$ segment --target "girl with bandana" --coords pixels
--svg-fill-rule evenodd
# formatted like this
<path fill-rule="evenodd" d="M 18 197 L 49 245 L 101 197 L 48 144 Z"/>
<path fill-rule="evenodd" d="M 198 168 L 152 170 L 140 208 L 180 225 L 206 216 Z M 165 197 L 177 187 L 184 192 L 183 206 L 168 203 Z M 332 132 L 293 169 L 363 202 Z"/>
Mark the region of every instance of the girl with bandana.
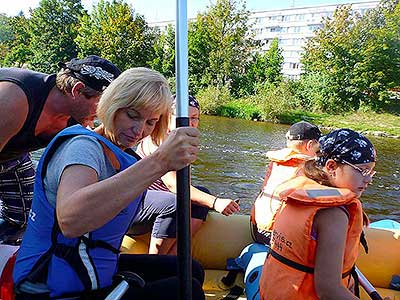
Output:
<path fill-rule="evenodd" d="M 339 129 L 319 138 L 320 149 L 315 160 L 306 162 L 304 170 L 305 176 L 300 176 L 285 183 L 279 187 L 282 203 L 276 214 L 271 228 L 273 231 L 271 243 L 271 251 L 264 265 L 260 282 L 260 299 L 274 300 L 279 299 L 341 299 L 356 300 L 358 290 L 354 276 L 354 265 L 357 257 L 363 226 L 369 222 L 363 212 L 359 198 L 371 182 L 375 172 L 376 152 L 371 142 L 360 134 L 349 129 Z"/>

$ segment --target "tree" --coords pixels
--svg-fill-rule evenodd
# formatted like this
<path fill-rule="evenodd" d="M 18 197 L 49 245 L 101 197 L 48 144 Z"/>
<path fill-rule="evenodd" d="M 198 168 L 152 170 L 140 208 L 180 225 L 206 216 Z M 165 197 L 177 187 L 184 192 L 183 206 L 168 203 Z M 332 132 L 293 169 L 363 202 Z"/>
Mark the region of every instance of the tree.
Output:
<path fill-rule="evenodd" d="M 4 14 L 0 14 L 0 52 L 1 58 L 3 58 L 8 54 L 9 48 L 8 44 L 11 39 L 12 39 L 12 29 L 9 23 L 9 18 L 8 16 Z M 4 66 L 4 58 L 0 62 L 0 66 Z"/>
<path fill-rule="evenodd" d="M 352 108 L 358 108 L 359 102 L 355 94 L 357 92 L 351 84 L 351 75 L 354 66 L 358 60 L 358 53 L 356 44 L 354 42 L 352 30 L 360 16 L 351 13 L 351 6 L 342 6 L 335 11 L 333 19 L 326 19 L 323 28 L 318 30 L 315 37 L 309 40 L 305 48 L 305 53 L 302 60 L 306 72 L 317 73 L 321 73 L 323 77 L 326 73 L 331 78 L 332 88 L 341 100 L 337 108 L 339 110 L 348 110 Z"/>
<path fill-rule="evenodd" d="M 10 29 L 9 36 L 2 43 L 6 49 L 6 50 L 3 56 L 3 60 L 2 64 L 5 66 L 10 66 L 21 67 L 28 63 L 32 53 L 30 49 L 29 19 L 25 18 L 24 14 L 22 12 L 18 15 L 13 17 L 8 18 L 8 25 Z"/>
<path fill-rule="evenodd" d="M 267 64 L 264 73 L 265 71 L 265 76 L 267 81 L 274 84 L 278 83 L 282 81 L 282 67 L 284 60 L 284 58 L 282 54 L 282 50 L 279 47 L 277 38 L 275 38 L 272 42 L 270 47 L 266 53 L 265 56 Z"/>
<path fill-rule="evenodd" d="M 281 50 L 278 45 L 278 39 L 276 38 L 272 40 L 269 50 L 264 52 L 258 51 L 252 54 L 250 62 L 246 66 L 245 76 L 243 76 L 241 84 L 240 95 L 253 95 L 263 85 L 273 88 L 282 81 L 282 66 L 284 59 Z"/>
<path fill-rule="evenodd" d="M 0 14 L 0 43 L 12 39 L 12 29 L 10 25 L 9 20 L 12 19 L 5 14 L 1 13 Z"/>
<path fill-rule="evenodd" d="M 255 43 L 249 34 L 249 24 L 248 26 L 249 13 L 241 0 L 217 0 L 216 4 L 210 7 L 207 13 L 198 15 L 195 23 L 191 24 L 189 32 L 189 70 L 196 89 L 210 85 L 218 87 L 226 86 L 231 89 L 236 96 L 240 88 L 240 80 L 245 72 L 245 67 Z"/>
<path fill-rule="evenodd" d="M 336 10 L 334 18 L 325 20 L 324 27 L 317 32 L 316 36 L 307 43 L 302 61 L 305 67 L 305 72 L 314 74 L 309 78 L 315 78 L 315 74 L 319 74 L 330 82 L 329 91 L 321 94 L 328 95 L 336 95 L 337 100 L 321 101 L 325 103 L 330 103 L 336 107 L 326 108 L 330 110 L 334 109 L 342 111 L 353 110 L 365 106 L 376 110 L 383 106 L 389 99 L 387 92 L 389 88 L 399 85 L 399 58 L 400 46 L 399 42 L 400 26 L 400 17 L 398 0 L 384 1 L 375 9 L 362 16 L 352 12 L 350 6 L 344 6 Z"/>
<path fill-rule="evenodd" d="M 175 31 L 173 26 L 169 25 L 167 28 L 166 32 L 156 35 L 158 36 L 154 44 L 154 58 L 150 63 L 150 67 L 158 71 L 168 78 L 171 78 L 175 76 Z"/>
<path fill-rule="evenodd" d="M 377 110 L 385 106 L 390 100 L 388 89 L 400 86 L 400 6 L 397 1 L 386 1 L 378 8 L 366 14 L 364 18 L 360 21 L 354 29 L 360 51 L 359 54 L 360 58 L 354 67 L 352 82 L 362 93 L 362 97 L 363 104 Z"/>
<path fill-rule="evenodd" d="M 114 0 L 111 2 L 100 0 L 97 6 L 93 6 L 91 14 L 82 17 L 78 36 L 75 40 L 80 49 L 80 55 L 96 54 L 108 59 L 114 63 L 123 70 L 131 67 L 140 66 L 149 66 L 150 62 L 154 59 L 154 50 L 153 45 L 156 38 L 156 34 L 155 30 L 149 27 L 143 16 L 134 14 L 132 8 L 122 0 Z"/>
<path fill-rule="evenodd" d="M 48 72 L 53 72 L 58 70 L 58 62 L 65 61 L 77 56 L 77 48 L 74 40 L 76 37 L 80 18 L 84 12 L 83 8 L 81 4 L 81 0 L 40 0 L 39 7 L 31 11 L 31 16 L 29 27 L 29 31 L 31 39 L 30 46 L 32 53 L 32 57 L 30 62 L 33 68 L 39 71 Z"/>

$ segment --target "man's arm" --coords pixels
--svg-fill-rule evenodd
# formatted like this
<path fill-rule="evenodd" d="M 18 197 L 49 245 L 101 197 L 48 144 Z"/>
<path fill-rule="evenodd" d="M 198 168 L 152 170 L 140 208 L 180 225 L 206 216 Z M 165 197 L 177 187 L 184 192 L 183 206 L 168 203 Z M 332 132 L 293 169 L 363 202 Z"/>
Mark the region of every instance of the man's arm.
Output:
<path fill-rule="evenodd" d="M 28 101 L 26 96 L 22 89 L 15 84 L 10 82 L 0 82 L 0 151 L 1 152 L 9 140 L 18 133 L 23 126 L 28 114 Z"/>

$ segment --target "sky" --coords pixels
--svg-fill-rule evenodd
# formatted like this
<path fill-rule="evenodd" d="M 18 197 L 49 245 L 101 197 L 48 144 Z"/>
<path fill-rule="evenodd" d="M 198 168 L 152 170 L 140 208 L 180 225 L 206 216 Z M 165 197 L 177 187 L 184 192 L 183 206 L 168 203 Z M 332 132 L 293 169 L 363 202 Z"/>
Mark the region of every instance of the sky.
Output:
<path fill-rule="evenodd" d="M 135 11 L 140 14 L 144 15 L 147 22 L 164 21 L 175 20 L 175 10 L 176 0 L 124 0 L 128 3 L 131 4 Z M 277 1 L 273 0 L 247 0 L 246 5 L 249 10 L 267 10 L 287 8 L 332 4 L 342 4 L 352 2 L 363 2 L 366 0 L 281 0 Z M 13 16 L 17 14 L 22 10 L 27 16 L 30 8 L 36 8 L 39 4 L 40 0 L 1 0 L 0 9 L 0 13 L 4 13 L 10 16 Z M 215 4 L 216 0 L 188 0 L 188 17 L 191 18 L 195 17 L 198 12 L 205 12 L 210 5 Z M 82 0 L 82 4 L 89 12 L 91 7 L 99 1 L 97 0 Z"/>

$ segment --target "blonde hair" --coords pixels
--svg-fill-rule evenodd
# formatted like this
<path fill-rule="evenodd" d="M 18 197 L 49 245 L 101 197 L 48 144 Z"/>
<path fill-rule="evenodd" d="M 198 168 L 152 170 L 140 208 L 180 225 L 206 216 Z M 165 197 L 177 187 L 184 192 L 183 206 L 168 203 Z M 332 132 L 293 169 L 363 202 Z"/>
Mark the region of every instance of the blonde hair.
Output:
<path fill-rule="evenodd" d="M 160 114 L 160 118 L 153 131 L 150 135 L 154 143 L 159 146 L 166 135 L 169 121 L 169 115 L 171 112 L 171 104 L 172 106 L 171 93 L 166 78 L 158 72 L 144 67 L 138 67 L 129 69 L 125 71 L 114 80 L 110 84 L 103 93 L 97 107 L 97 117 L 103 124 L 105 130 L 113 141 L 115 141 L 114 130 L 114 121 L 117 111 L 124 108 L 130 108 L 135 110 L 148 109 Z"/>
<path fill-rule="evenodd" d="M 287 147 L 293 149 L 301 151 L 305 147 L 309 140 L 291 140 L 287 139 L 286 143 Z"/>

